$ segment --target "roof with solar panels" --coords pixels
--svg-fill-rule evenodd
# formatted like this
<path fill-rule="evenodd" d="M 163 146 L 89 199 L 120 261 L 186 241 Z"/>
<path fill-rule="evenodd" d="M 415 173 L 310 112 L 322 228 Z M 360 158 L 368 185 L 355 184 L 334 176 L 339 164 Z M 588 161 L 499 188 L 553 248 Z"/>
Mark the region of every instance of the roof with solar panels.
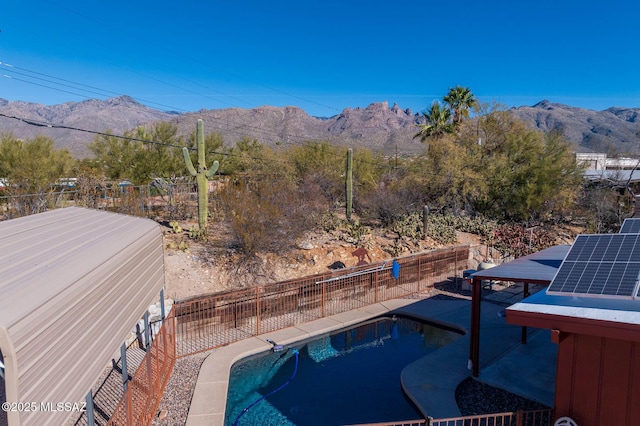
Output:
<path fill-rule="evenodd" d="M 571 246 L 546 290 L 539 292 L 508 308 L 507 313 L 534 313 L 619 323 L 640 325 L 640 218 L 631 218 L 625 220 L 618 234 L 591 234 L 579 235 Z"/>

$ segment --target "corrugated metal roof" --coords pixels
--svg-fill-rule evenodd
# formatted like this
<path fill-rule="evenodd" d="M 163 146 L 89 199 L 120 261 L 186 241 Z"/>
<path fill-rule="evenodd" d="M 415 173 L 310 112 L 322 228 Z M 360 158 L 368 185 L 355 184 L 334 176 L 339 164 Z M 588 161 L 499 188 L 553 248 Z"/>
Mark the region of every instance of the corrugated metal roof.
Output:
<path fill-rule="evenodd" d="M 81 402 L 148 306 L 156 300 L 164 282 L 162 234 L 158 224 L 150 220 L 102 211 L 70 207 L 0 223 L 0 345 L 6 367 L 7 401 L 30 402 Z M 9 424 L 61 424 L 71 413 L 9 413 Z"/>
<path fill-rule="evenodd" d="M 584 174 L 585 178 L 591 181 L 607 181 L 616 183 L 621 184 L 625 184 L 628 182 L 640 182 L 640 170 L 587 170 Z"/>
<path fill-rule="evenodd" d="M 517 282 L 540 283 L 550 283 L 553 279 L 571 246 L 569 245 L 557 245 L 497 266 L 492 268 L 476 272 L 470 277 L 486 280 L 499 280 Z"/>

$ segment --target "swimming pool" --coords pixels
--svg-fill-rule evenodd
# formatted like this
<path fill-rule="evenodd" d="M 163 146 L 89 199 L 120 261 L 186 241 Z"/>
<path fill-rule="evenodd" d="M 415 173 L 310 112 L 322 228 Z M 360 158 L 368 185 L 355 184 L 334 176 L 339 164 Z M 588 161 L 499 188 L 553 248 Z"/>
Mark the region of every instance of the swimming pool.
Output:
<path fill-rule="evenodd" d="M 403 367 L 460 337 L 459 333 L 404 317 L 381 317 L 359 325 L 288 346 L 281 352 L 268 352 L 245 358 L 231 367 L 225 418 L 225 425 L 251 425 L 320 425 L 324 426 L 417 419 L 422 415 L 405 396 L 400 383 L 400 375 Z M 289 382 L 286 386 L 252 406 L 257 401 Z M 250 405 L 251 408 L 237 418 Z"/>

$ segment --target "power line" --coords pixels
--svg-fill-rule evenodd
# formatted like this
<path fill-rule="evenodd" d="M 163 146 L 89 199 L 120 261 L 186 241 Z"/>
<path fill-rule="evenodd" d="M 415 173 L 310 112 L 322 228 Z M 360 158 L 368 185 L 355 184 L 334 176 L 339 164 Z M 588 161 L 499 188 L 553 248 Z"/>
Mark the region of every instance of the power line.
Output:
<path fill-rule="evenodd" d="M 191 151 L 196 151 L 197 147 L 190 147 L 186 146 L 154 141 L 135 137 L 120 135 L 68 126 L 64 125 L 47 123 L 4 114 L 0 112 L 0 117 L 18 120 L 26 124 L 38 127 L 72 130 L 101 136 L 110 137 L 160 146 L 163 146 L 180 149 L 186 148 Z M 208 154 L 232 157 L 240 157 L 263 161 L 266 159 L 264 158 L 226 152 L 209 151 Z M 273 160 L 286 163 L 286 160 L 274 159 Z"/>
<path fill-rule="evenodd" d="M 20 67 L 0 61 L 0 65 L 4 66 L 10 72 L 49 83 L 80 90 L 100 96 L 105 96 L 105 93 L 114 94 L 120 96 L 124 95 L 108 90 L 62 78 Z M 286 137 L 286 141 L 281 141 L 281 143 L 293 146 L 301 145 L 289 142 L 291 138 L 303 143 L 308 142 L 308 138 L 301 136 L 290 134 L 283 134 L 273 131 L 243 124 L 233 129 L 228 127 L 224 128 L 225 131 L 246 136 L 235 129 L 244 129 L 250 132 L 278 138 Z M 38 86 L 91 99 L 91 97 L 72 91 L 61 89 L 30 81 L 6 75 L 2 75 L 7 78 Z M 18 69 L 22 71 L 73 84 L 73 85 L 64 84 L 16 71 L 13 69 Z M 181 110 L 178 108 L 141 99 L 133 98 L 135 100 L 162 106 L 175 110 Z M 167 82 L 147 76 L 147 77 L 180 89 L 196 94 L 199 93 L 188 90 Z M 104 133 L 73 128 L 65 127 L 57 124 L 57 128 L 66 128 L 70 130 L 75 130 L 104 135 Z M 45 123 L 40 123 L 34 122 L 34 125 L 44 127 L 52 127 Z M 75 86 L 87 87 L 94 90 L 83 89 Z M 340 155 L 330 152 L 329 155 L 339 156 Z M 365 163 L 368 163 L 363 160 L 355 160 Z M 371 165 L 379 166 L 378 164 L 370 163 Z"/>
<path fill-rule="evenodd" d="M 138 33 L 127 33 L 132 37 L 143 41 L 147 45 L 153 45 L 172 54 L 190 61 L 194 63 L 208 68 L 212 68 L 210 65 L 185 55 L 181 52 L 170 49 L 162 44 L 158 44 L 156 39 L 149 39 L 142 36 Z M 269 86 L 264 84 L 258 83 L 258 85 L 272 91 L 325 108 L 339 112 L 341 109 L 319 103 L 298 95 L 295 95 L 286 91 Z M 58 4 L 49 0 L 49 3 L 75 14 L 88 21 L 96 23 L 107 28 L 109 24 L 100 21 L 91 16 L 87 16 L 79 12 L 64 5 Z M 213 68 L 233 77 L 243 79 L 241 76 L 218 67 Z M 188 90 L 177 86 L 171 83 L 164 82 L 164 83 L 182 90 Z M 231 98 L 235 97 L 217 91 L 218 93 Z M 256 106 L 243 100 L 240 101 L 251 105 Z M 205 95 L 195 93 L 195 94 L 206 97 Z M 154 79 L 161 82 L 163 81 L 155 78 Z M 207 87 L 201 85 L 201 87 Z"/>
<path fill-rule="evenodd" d="M 6 70 L 15 74 L 21 75 L 70 88 L 84 91 L 104 97 L 106 93 L 122 96 L 126 96 L 119 93 L 54 76 L 20 67 L 4 62 L 0 62 L 5 67 L 19 69 L 34 74 L 45 76 L 52 79 L 63 81 L 73 84 L 74 86 L 70 85 L 64 84 L 12 70 Z M 284 136 L 288 139 L 292 138 L 303 142 L 304 137 L 290 134 L 282 134 L 264 129 L 247 125 L 239 125 L 235 129 L 227 127 L 223 129 L 228 132 L 240 134 L 236 129 L 245 129 L 251 132 L 278 138 Z M 92 97 L 71 91 L 53 87 L 43 84 L 14 77 L 7 75 L 3 75 L 3 77 L 46 88 L 90 99 L 92 99 Z M 158 105 L 175 110 L 186 111 L 179 108 L 131 97 L 137 101 Z M 164 81 L 147 76 L 149 78 L 154 79 L 168 85 L 196 94 L 199 94 Z M 75 86 L 81 86 L 97 90 L 98 91 L 83 89 Z M 285 144 L 292 144 L 289 142 L 281 141 Z"/>
<path fill-rule="evenodd" d="M 40 127 L 70 130 L 108 137 L 115 137 L 115 138 L 139 142 L 182 149 L 184 146 L 154 141 L 133 137 L 113 134 L 105 132 L 83 129 L 75 127 L 58 124 L 47 123 L 4 114 L 0 112 L 0 117 L 3 117 L 17 120 L 29 125 Z M 195 150 L 194 148 L 185 147 L 188 149 Z"/>
<path fill-rule="evenodd" d="M 5 69 L 6 72 L 21 75 L 30 78 L 61 86 L 83 91 L 88 93 L 92 93 L 101 96 L 109 96 L 108 94 L 119 96 L 129 96 L 124 94 L 88 85 L 30 70 L 12 65 L 5 62 L 0 62 L 0 65 L 10 69 Z M 57 88 L 7 75 L 3 75 L 3 77 L 46 88 L 53 90 L 71 94 L 89 99 L 94 99 L 91 97 L 86 95 Z M 176 107 L 130 96 L 132 98 L 140 103 L 156 105 L 178 111 L 186 112 L 186 110 Z M 33 74 L 44 76 L 53 79 L 73 84 L 74 86 L 53 81 L 16 71 L 13 69 L 18 69 Z M 86 87 L 95 90 L 89 90 L 81 88 Z M 95 89 L 103 93 L 96 92 Z M 74 87 L 76 86 L 82 86 L 82 87 Z"/>
<path fill-rule="evenodd" d="M 185 147 L 191 151 L 196 151 L 198 148 L 149 140 L 130 136 L 118 135 L 110 133 L 91 130 L 65 125 L 48 123 L 35 120 L 18 117 L 0 113 L 0 117 L 8 118 L 20 121 L 28 125 L 47 128 L 58 129 L 62 129 L 87 133 L 107 137 L 112 137 L 120 139 L 167 147 L 181 149 Z M 207 152 L 208 154 L 229 157 L 234 157 L 251 159 L 259 161 L 264 161 L 268 159 L 249 155 L 241 153 L 214 151 Z M 290 161 L 278 158 L 269 158 L 268 161 L 277 161 L 286 164 L 291 164 Z M 361 160 L 353 159 L 363 163 L 367 163 L 384 169 L 383 165 Z M 338 154 L 327 150 L 327 154 L 343 159 L 343 157 Z"/>
<path fill-rule="evenodd" d="M 193 152 L 197 148 L 148 140 L 129 136 L 119 135 L 79 128 L 70 126 L 46 123 L 28 119 L 7 115 L 0 112 L 0 117 L 3 117 L 17 120 L 29 125 L 40 127 L 64 129 L 88 133 L 108 137 L 113 137 L 121 139 L 140 142 L 142 143 L 181 149 L 185 147 Z M 251 159 L 259 161 L 277 161 L 286 164 L 291 162 L 283 159 L 257 157 L 240 153 L 210 151 L 209 154 L 230 157 L 237 157 Z M 398 169 L 390 164 L 385 167 L 384 165 L 370 162 L 363 160 L 358 160 L 363 163 L 373 165 L 381 168 Z M 475 177 L 465 176 L 464 181 L 479 181 L 484 182 L 487 180 L 482 177 Z M 429 176 L 436 176 L 440 178 L 441 174 L 422 170 L 422 174 Z M 345 159 L 340 155 L 327 150 L 327 154 L 334 156 L 341 159 Z M 561 184 L 558 186 L 574 186 L 570 184 Z M 406 165 L 401 168 L 407 168 Z"/>

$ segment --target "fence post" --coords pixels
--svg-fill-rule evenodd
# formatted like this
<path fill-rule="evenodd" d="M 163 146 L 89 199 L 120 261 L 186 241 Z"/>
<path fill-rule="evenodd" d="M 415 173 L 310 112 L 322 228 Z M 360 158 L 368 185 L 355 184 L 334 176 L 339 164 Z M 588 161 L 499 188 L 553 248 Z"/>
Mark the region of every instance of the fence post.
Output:
<path fill-rule="evenodd" d="M 86 403 L 87 423 L 87 424 L 91 426 L 95 425 L 94 408 L 94 403 L 93 398 L 92 391 L 91 388 L 85 398 Z"/>
<path fill-rule="evenodd" d="M 523 426 L 523 412 L 520 410 L 519 409 L 516 413 L 516 426 Z"/>
<path fill-rule="evenodd" d="M 154 397 L 154 405 L 159 402 L 162 396 L 162 388 L 164 368 L 163 361 L 160 357 L 160 342 L 155 339 L 150 352 L 155 352 L 155 356 L 156 374 L 155 392 L 153 393 Z M 150 375 L 153 377 L 153 374 Z"/>
<path fill-rule="evenodd" d="M 150 330 L 149 312 L 146 310 L 143 316 L 144 326 L 144 332 L 145 348 L 144 346 L 145 351 L 149 351 L 151 335 Z"/>
<path fill-rule="evenodd" d="M 260 334 L 260 310 L 261 306 L 260 290 L 261 286 L 257 286 L 259 287 L 256 287 L 256 297 L 255 295 L 256 301 L 256 332 L 255 334 L 256 336 Z"/>
<path fill-rule="evenodd" d="M 321 317 L 324 318 L 325 316 L 325 288 L 326 284 L 323 279 L 321 291 Z"/>
<path fill-rule="evenodd" d="M 164 324 L 164 321 L 166 317 L 165 303 L 164 296 L 164 289 L 163 287 L 160 291 L 160 302 L 161 314 L 162 324 Z"/>
<path fill-rule="evenodd" d="M 126 399 L 126 425 L 133 425 L 132 418 L 132 403 L 131 392 L 128 386 L 128 377 L 126 357 L 126 345 L 123 343 L 121 347 L 121 362 L 122 376 L 122 380 L 124 395 Z"/>
<path fill-rule="evenodd" d="M 422 289 L 421 280 L 421 262 L 422 256 L 419 256 L 418 259 L 418 272 L 417 276 L 418 280 L 418 291 L 419 293 Z"/>
<path fill-rule="evenodd" d="M 374 303 L 378 303 L 378 288 L 380 284 L 378 271 L 376 269 L 374 277 L 375 282 L 374 295 Z"/>

